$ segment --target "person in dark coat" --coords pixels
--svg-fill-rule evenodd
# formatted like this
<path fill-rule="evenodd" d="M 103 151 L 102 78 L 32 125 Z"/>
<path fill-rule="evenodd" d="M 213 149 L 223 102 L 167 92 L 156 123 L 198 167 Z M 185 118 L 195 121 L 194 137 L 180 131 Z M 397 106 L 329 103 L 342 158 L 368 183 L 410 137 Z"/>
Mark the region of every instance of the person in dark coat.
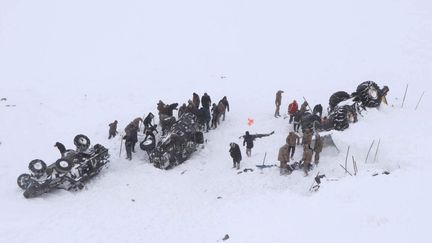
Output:
<path fill-rule="evenodd" d="M 232 157 L 233 161 L 233 167 L 231 168 L 235 168 L 240 169 L 240 162 L 242 159 L 242 157 L 240 149 L 238 144 L 234 143 L 230 143 L 230 148 L 229 153 L 230 151 L 230 156 Z"/>
<path fill-rule="evenodd" d="M 192 101 L 194 106 L 197 108 L 199 108 L 200 104 L 200 100 L 199 95 L 194 92 L 193 95 Z"/>
<path fill-rule="evenodd" d="M 157 130 L 157 125 L 154 125 L 152 126 L 146 130 L 145 137 L 143 141 L 144 141 L 150 136 L 154 142 L 155 145 L 156 143 L 156 138 L 154 132 L 158 133 Z"/>
<path fill-rule="evenodd" d="M 301 120 L 303 113 L 299 110 L 294 113 L 294 130 L 295 132 L 299 132 L 299 129 L 301 125 Z"/>
<path fill-rule="evenodd" d="M 54 146 L 55 148 L 56 146 L 61 154 L 61 158 L 62 156 L 63 158 L 66 151 L 66 148 L 65 147 L 62 143 L 58 142 L 56 142 Z"/>
<path fill-rule="evenodd" d="M 117 134 L 118 133 L 117 130 L 117 126 L 118 122 L 116 119 L 114 122 L 109 124 L 109 135 L 108 139 L 114 138 Z"/>
<path fill-rule="evenodd" d="M 210 96 L 206 93 L 205 92 L 201 99 L 201 103 L 202 107 L 207 108 L 205 109 L 210 109 L 211 104 L 211 100 Z"/>
<path fill-rule="evenodd" d="M 229 112 L 229 103 L 226 96 L 224 96 L 221 101 L 225 106 L 228 112 Z"/>
<path fill-rule="evenodd" d="M 323 108 L 321 104 L 317 104 L 319 105 L 315 105 L 313 109 L 313 114 L 316 115 L 319 113 L 319 117 L 322 118 L 322 116 Z"/>
<path fill-rule="evenodd" d="M 127 151 L 128 149 L 128 145 L 130 146 L 129 148 L 131 152 L 135 153 L 135 146 L 138 141 L 138 127 L 135 122 L 131 122 L 125 129 L 126 136 L 125 134 L 124 139 L 126 140 L 125 145 Z M 129 159 L 131 159 L 131 156 L 128 156 Z"/>
<path fill-rule="evenodd" d="M 145 135 L 146 130 L 154 125 L 152 123 L 154 116 L 154 114 L 150 112 L 145 118 L 143 121 L 144 129 L 144 133 Z"/>
<path fill-rule="evenodd" d="M 211 111 L 212 113 L 211 128 L 216 129 L 218 124 L 219 115 L 220 115 L 218 107 L 215 103 L 213 103 Z"/>
<path fill-rule="evenodd" d="M 260 138 L 269 136 L 275 133 L 274 132 L 274 131 L 268 134 L 258 134 L 250 135 L 250 134 L 247 130 L 244 135 L 239 138 L 242 138 L 243 136 L 243 146 L 247 145 L 246 146 L 246 153 L 249 158 L 251 155 L 251 149 L 253 148 L 254 144 L 255 143 L 253 143 L 256 138 Z"/>

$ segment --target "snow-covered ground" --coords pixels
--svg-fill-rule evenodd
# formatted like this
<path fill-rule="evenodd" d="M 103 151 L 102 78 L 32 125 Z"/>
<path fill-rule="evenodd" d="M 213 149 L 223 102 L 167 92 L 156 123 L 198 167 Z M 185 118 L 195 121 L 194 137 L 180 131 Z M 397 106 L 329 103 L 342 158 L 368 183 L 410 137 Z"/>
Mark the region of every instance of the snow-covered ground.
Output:
<path fill-rule="evenodd" d="M 8 98 L 0 104 L 0 242 L 44 242 L 48 240 L 69 242 L 218 242 L 228 233 L 232 242 L 428 242 L 432 200 L 429 187 L 429 173 L 432 167 L 428 149 L 432 104 L 430 96 L 432 75 L 432 3 L 426 0 L 396 1 L 288 1 L 208 1 L 186 0 L 181 1 L 93 0 L 57 1 L 1 0 L 0 8 L 0 98 Z M 277 153 L 291 128 L 287 120 L 274 118 L 274 95 L 278 89 L 284 90 L 282 111 L 286 112 L 288 104 L 293 98 L 301 102 L 304 95 L 312 105 L 320 103 L 326 108 L 329 96 L 339 90 L 352 91 L 364 80 L 374 80 L 389 87 L 388 106 L 370 110 L 345 132 L 334 132 L 333 137 L 341 152 L 328 149 L 323 152 L 320 165 L 310 174 L 323 173 L 337 181 L 324 181 L 319 192 L 309 193 L 314 176 L 304 177 L 298 170 L 289 176 L 280 176 L 277 167 L 258 171 L 254 165 L 261 163 L 266 152 L 268 164 L 276 163 Z M 120 138 L 108 140 L 108 124 L 117 118 L 120 132 L 133 119 L 155 110 L 157 101 L 184 103 L 191 98 L 192 92 L 208 92 L 214 102 L 227 95 L 231 106 L 225 122 L 218 129 L 204 135 L 209 142 L 187 162 L 169 171 L 158 170 L 148 163 L 146 154 L 138 149 L 131 162 L 119 156 Z M 94 144 L 99 143 L 110 148 L 111 165 L 79 192 L 57 191 L 32 200 L 25 199 L 16 184 L 17 176 L 27 171 L 28 162 L 36 157 L 52 164 L 59 156 L 54 144 L 57 140 L 72 148 L 74 136 L 80 133 L 88 135 Z M 273 136 L 257 140 L 252 157 L 246 159 L 244 147 L 241 168 L 254 168 L 254 172 L 237 174 L 228 152 L 230 142 L 242 143 L 238 138 L 247 130 L 256 133 L 275 131 Z M 359 174 L 354 177 L 347 176 L 337 163 L 344 163 L 347 147 L 358 162 Z M 380 140 L 380 149 L 375 163 L 364 163 L 371 142 Z M 401 108 L 406 83 L 409 87 L 405 105 Z M 389 170 L 390 175 L 372 176 L 376 171 Z M 414 110 L 422 91 L 426 91 L 418 109 Z M 247 118 L 254 118 L 254 126 L 247 126 Z M 301 149 L 297 148 L 296 158 L 300 157 Z"/>

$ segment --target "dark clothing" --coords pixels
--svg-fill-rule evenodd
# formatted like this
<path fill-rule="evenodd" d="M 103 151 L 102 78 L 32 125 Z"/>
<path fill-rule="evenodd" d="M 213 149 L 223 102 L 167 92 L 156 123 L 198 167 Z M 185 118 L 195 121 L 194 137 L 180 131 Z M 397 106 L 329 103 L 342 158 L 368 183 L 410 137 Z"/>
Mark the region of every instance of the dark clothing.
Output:
<path fill-rule="evenodd" d="M 151 126 L 152 126 L 152 120 L 154 117 L 154 115 L 150 112 L 146 117 L 143 122 L 144 126 L 147 128 Z"/>
<path fill-rule="evenodd" d="M 200 103 L 200 99 L 198 94 L 194 93 L 193 92 L 193 97 L 192 101 L 194 106 L 197 108 L 199 108 Z"/>
<path fill-rule="evenodd" d="M 230 151 L 229 149 L 230 155 L 233 160 L 233 168 L 235 168 L 239 169 L 240 167 L 240 162 L 242 159 L 242 157 L 240 149 L 238 144 L 234 143 L 233 142 L 230 146 Z"/>
<path fill-rule="evenodd" d="M 117 123 L 116 121 L 114 122 L 109 124 L 109 138 L 107 139 L 110 139 L 116 136 L 118 132 L 117 131 Z"/>
<path fill-rule="evenodd" d="M 321 104 L 317 104 L 319 105 L 314 106 L 313 110 L 313 114 L 316 115 L 319 113 L 320 119 L 322 116 L 323 108 Z"/>
<path fill-rule="evenodd" d="M 210 96 L 205 93 L 202 97 L 201 100 L 202 107 L 207 108 L 205 109 L 210 109 L 211 104 L 211 100 Z"/>
<path fill-rule="evenodd" d="M 219 102 L 222 102 L 229 113 L 229 103 L 226 97 L 222 97 L 224 98 Z"/>
<path fill-rule="evenodd" d="M 299 111 L 297 111 L 296 113 L 295 111 L 294 118 L 294 130 L 295 132 L 299 132 L 299 129 L 301 124 L 301 120 L 303 113 Z"/>
<path fill-rule="evenodd" d="M 247 145 L 246 146 L 246 153 L 249 158 L 251 155 L 251 149 L 252 149 L 254 145 L 253 141 L 257 138 L 260 138 L 272 135 L 275 132 L 272 132 L 268 134 L 260 134 L 250 135 L 247 131 L 246 135 L 242 136 L 244 140 L 243 141 L 243 146 Z"/>
<path fill-rule="evenodd" d="M 219 116 L 220 113 L 219 112 L 218 106 L 214 105 L 213 106 L 211 110 L 212 112 L 212 116 L 211 127 L 213 128 L 217 128 Z"/>
<path fill-rule="evenodd" d="M 66 148 L 65 147 L 62 143 L 58 142 L 55 143 L 57 144 L 53 145 L 58 148 L 59 152 L 61 153 L 61 157 L 63 157 L 65 152 L 66 152 Z"/>
<path fill-rule="evenodd" d="M 233 159 L 233 161 L 240 162 L 242 159 L 241 151 L 240 150 L 239 145 L 234 143 L 234 146 L 231 146 L 230 151 L 229 149 L 230 154 Z"/>
<path fill-rule="evenodd" d="M 201 108 L 200 109 L 200 115 L 202 116 L 204 123 L 206 127 L 206 131 L 209 131 L 210 127 L 210 123 L 211 119 L 210 109 L 208 108 L 203 107 Z"/>
<path fill-rule="evenodd" d="M 129 145 L 131 146 L 130 148 L 132 152 L 135 152 L 135 145 L 138 141 L 138 128 L 135 123 L 130 123 L 125 129 L 126 134 L 124 137 L 124 139 L 126 139 L 125 145 L 127 149 L 128 144 Z"/>
<path fill-rule="evenodd" d="M 292 159 L 295 153 L 295 150 L 296 146 L 289 146 L 288 149 L 288 153 L 292 155 L 290 155 L 291 159 Z"/>

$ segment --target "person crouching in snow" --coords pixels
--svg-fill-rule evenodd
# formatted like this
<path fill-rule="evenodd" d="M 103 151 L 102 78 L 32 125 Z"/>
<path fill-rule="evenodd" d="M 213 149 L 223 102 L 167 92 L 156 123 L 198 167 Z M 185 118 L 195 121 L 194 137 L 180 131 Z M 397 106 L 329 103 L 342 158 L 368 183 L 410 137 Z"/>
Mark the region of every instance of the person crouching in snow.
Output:
<path fill-rule="evenodd" d="M 233 167 L 231 168 L 235 168 L 240 169 L 240 162 L 242 159 L 242 157 L 240 149 L 238 144 L 234 143 L 230 143 L 230 148 L 229 153 L 230 151 L 230 156 L 232 157 L 233 161 Z"/>

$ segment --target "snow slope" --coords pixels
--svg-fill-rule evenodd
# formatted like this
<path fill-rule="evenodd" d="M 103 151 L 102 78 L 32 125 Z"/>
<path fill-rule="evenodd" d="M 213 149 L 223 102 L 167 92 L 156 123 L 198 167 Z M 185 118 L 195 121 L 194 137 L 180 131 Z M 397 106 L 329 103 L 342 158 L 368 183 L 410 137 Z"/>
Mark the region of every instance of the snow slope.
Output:
<path fill-rule="evenodd" d="M 316 1 L 300 3 L 293 1 L 134 1 L 105 1 L 1 0 L 0 6 L 0 98 L 8 98 L 0 103 L 0 242 L 43 242 L 47 239 L 60 239 L 65 242 L 218 242 L 228 233 L 231 242 L 427 242 L 431 200 L 428 185 L 428 178 L 431 167 L 427 143 L 431 112 L 432 16 L 430 1 Z M 311 104 L 321 103 L 326 107 L 330 94 L 340 90 L 352 91 L 363 80 L 374 80 L 390 87 L 389 106 L 370 111 L 348 130 L 332 135 L 342 153 L 327 150 L 323 152 L 320 165 L 312 174 L 320 172 L 339 181 L 324 181 L 319 193 L 308 193 L 313 178 L 298 172 L 282 178 L 277 168 L 237 175 L 228 153 L 230 142 L 242 143 L 238 138 L 247 130 L 256 133 L 275 131 L 275 135 L 257 140 L 252 157 L 242 160 L 241 168 L 255 168 L 267 153 L 267 163 L 276 163 L 277 153 L 290 128 L 286 120 L 273 118 L 275 91 L 284 90 L 282 111 L 286 111 L 289 101 L 306 97 Z M 131 120 L 155 109 L 160 99 L 166 102 L 187 102 L 193 92 L 209 93 L 215 102 L 226 95 L 232 105 L 226 121 L 216 130 L 206 134 L 207 145 L 184 164 L 169 171 L 156 170 L 148 161 L 144 152 L 138 151 L 131 162 L 119 157 L 120 139 L 107 140 L 108 123 L 118 119 L 120 131 Z M 49 163 L 58 159 L 58 151 L 52 146 L 57 140 L 73 148 L 72 138 L 79 133 L 87 134 L 94 143 L 100 143 L 108 147 L 112 156 L 110 166 L 88 184 L 85 190 L 75 193 L 59 191 L 31 200 L 25 200 L 16 184 L 16 177 L 27 170 L 28 162 L 38 157 Z M 359 174 L 355 177 L 347 176 L 337 163 L 344 163 L 347 146 L 358 162 Z M 363 163 L 371 142 L 380 139 L 381 143 L 376 163 Z M 422 91 L 427 91 L 417 111 L 413 110 Z M 410 85 L 403 109 L 401 104 L 406 83 Z M 372 177 L 373 172 L 387 169 L 391 174 Z M 256 121 L 250 128 L 247 124 L 248 117 Z M 298 148 L 297 159 L 302 151 Z"/>

